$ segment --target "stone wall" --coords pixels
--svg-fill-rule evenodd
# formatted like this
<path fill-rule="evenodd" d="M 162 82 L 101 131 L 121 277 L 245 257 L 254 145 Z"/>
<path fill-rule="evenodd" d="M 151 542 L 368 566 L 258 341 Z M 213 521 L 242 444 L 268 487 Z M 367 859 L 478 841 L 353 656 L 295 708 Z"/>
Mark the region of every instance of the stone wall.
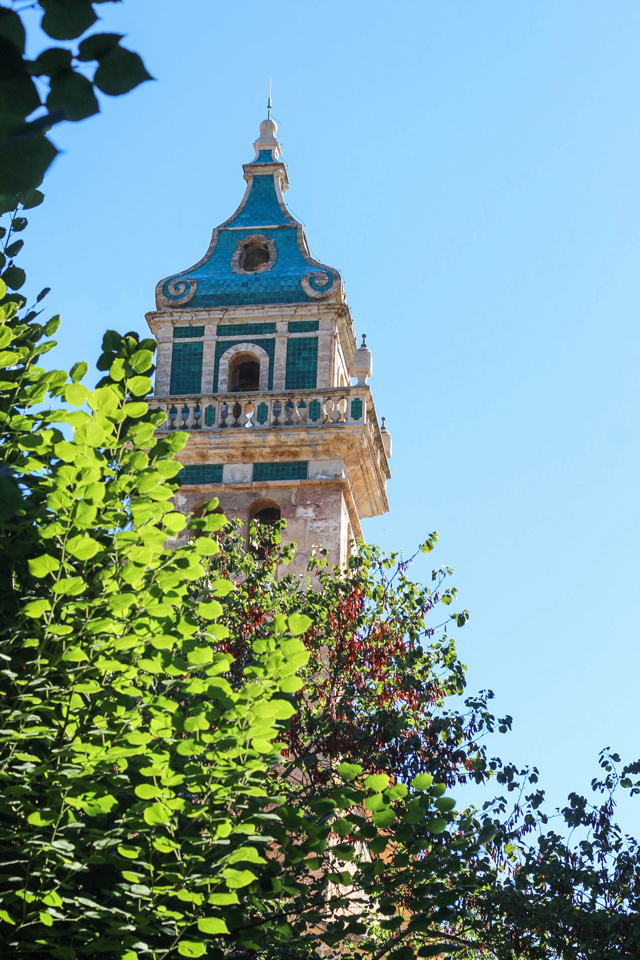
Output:
<path fill-rule="evenodd" d="M 302 578 L 306 575 L 308 558 L 313 546 L 327 547 L 330 565 L 345 563 L 352 548 L 354 536 L 342 485 L 328 481 L 316 483 L 303 482 L 288 484 L 251 485 L 251 489 L 239 489 L 235 487 L 185 488 L 176 495 L 176 507 L 189 513 L 213 497 L 218 495 L 221 508 L 227 517 L 240 519 L 243 523 L 242 534 L 247 537 L 249 514 L 270 505 L 278 505 L 282 517 L 287 523 L 285 538 L 298 544 L 296 558 L 289 566 L 282 568 L 281 574 L 291 573 Z"/>

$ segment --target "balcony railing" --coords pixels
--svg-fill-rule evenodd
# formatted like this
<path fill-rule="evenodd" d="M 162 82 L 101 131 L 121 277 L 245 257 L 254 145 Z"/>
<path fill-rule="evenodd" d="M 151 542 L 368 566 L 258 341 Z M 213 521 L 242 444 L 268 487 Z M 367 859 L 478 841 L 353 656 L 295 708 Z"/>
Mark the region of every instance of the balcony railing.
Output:
<path fill-rule="evenodd" d="M 265 428 L 298 426 L 319 427 L 330 425 L 368 423 L 368 407 L 372 410 L 369 393 L 356 386 L 324 390 L 221 394 L 211 396 L 154 398 L 153 406 L 167 413 L 167 421 L 160 430 L 217 430 L 227 428 Z"/>

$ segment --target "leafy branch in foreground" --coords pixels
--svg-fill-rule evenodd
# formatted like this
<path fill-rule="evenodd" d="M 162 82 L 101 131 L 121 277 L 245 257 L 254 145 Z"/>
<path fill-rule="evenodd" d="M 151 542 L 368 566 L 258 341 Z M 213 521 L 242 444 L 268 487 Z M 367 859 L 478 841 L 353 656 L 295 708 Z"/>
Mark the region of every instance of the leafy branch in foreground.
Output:
<path fill-rule="evenodd" d="M 47 135 L 52 126 L 63 121 L 78 122 L 100 111 L 96 90 L 111 97 L 124 94 L 151 78 L 139 56 L 121 45 L 122 35 L 113 33 L 96 33 L 84 36 L 99 19 L 95 8 L 100 3 L 113 0 L 40 0 L 27 6 L 14 0 L 11 6 L 0 6 L 0 194 L 14 194 L 31 191 L 38 187 L 58 151 Z M 27 35 L 24 13 L 35 8 L 42 13 L 40 28 L 43 34 L 59 43 L 67 44 L 82 37 L 77 47 L 55 45 L 44 49 L 32 60 L 26 56 Z"/>

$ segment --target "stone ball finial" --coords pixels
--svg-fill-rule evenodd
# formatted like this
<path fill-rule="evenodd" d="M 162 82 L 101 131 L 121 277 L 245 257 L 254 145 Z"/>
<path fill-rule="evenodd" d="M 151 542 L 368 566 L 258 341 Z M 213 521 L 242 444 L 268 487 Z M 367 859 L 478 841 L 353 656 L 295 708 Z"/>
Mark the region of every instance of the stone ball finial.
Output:
<path fill-rule="evenodd" d="M 278 126 L 275 120 L 268 118 L 260 123 L 260 136 L 259 138 L 260 142 L 277 142 L 277 134 Z"/>
<path fill-rule="evenodd" d="M 351 371 L 351 375 L 357 379 L 357 385 L 365 385 L 368 379 L 372 374 L 372 357 L 371 352 L 366 345 L 366 335 L 363 334 L 363 340 L 362 344 L 357 350 L 354 355 Z"/>

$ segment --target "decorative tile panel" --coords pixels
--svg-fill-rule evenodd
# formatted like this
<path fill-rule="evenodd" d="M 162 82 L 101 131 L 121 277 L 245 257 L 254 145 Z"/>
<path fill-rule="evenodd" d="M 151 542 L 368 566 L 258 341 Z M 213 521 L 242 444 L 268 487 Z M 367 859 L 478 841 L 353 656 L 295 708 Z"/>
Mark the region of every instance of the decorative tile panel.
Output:
<path fill-rule="evenodd" d="M 319 401 L 314 399 L 309 405 L 309 420 L 315 423 L 320 419 L 322 414 L 322 410 L 321 405 Z"/>
<path fill-rule="evenodd" d="M 178 472 L 178 478 L 183 485 L 222 483 L 223 471 L 223 464 L 198 464 L 196 465 L 186 465 Z"/>
<path fill-rule="evenodd" d="M 317 372 L 318 337 L 288 339 L 287 344 L 286 372 L 285 389 L 316 389 Z"/>
<path fill-rule="evenodd" d="M 195 394 L 200 394 L 202 386 L 203 341 L 184 343 L 174 343 L 172 350 L 170 394 L 174 395 Z"/>
<path fill-rule="evenodd" d="M 173 328 L 173 335 L 174 339 L 196 339 L 204 336 L 204 326 L 179 326 Z"/>
<path fill-rule="evenodd" d="M 303 480 L 307 479 L 308 471 L 308 462 L 304 461 L 298 461 L 294 462 L 253 463 L 253 481 L 288 480 Z"/>
<path fill-rule="evenodd" d="M 356 398 L 351 401 L 351 418 L 356 421 L 361 419 L 363 411 L 363 404 L 361 398 Z"/>
<path fill-rule="evenodd" d="M 305 321 L 290 321 L 288 324 L 288 332 L 291 333 L 316 332 L 319 330 L 319 320 L 307 320 Z"/>
<path fill-rule="evenodd" d="M 276 322 L 258 322 L 254 323 L 232 324 L 219 324 L 217 328 L 217 337 L 239 336 L 243 337 L 250 336 L 266 335 L 275 333 L 276 327 Z"/>

